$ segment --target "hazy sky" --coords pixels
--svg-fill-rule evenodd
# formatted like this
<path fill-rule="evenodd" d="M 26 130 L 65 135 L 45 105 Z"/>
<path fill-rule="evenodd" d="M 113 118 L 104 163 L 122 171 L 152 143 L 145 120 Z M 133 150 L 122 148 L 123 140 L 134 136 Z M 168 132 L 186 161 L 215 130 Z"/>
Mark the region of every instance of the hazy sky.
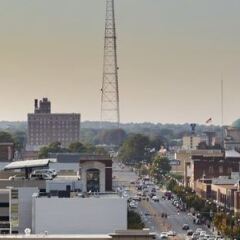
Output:
<path fill-rule="evenodd" d="M 240 0 L 115 0 L 117 24 L 120 96 L 121 118 L 122 122 L 143 122 L 143 121 L 180 123 L 187 122 L 196 122 L 203 123 L 211 116 L 216 124 L 220 122 L 220 81 L 222 72 L 224 83 L 224 123 L 228 124 L 240 116 L 240 11 Z M 33 99 L 45 96 L 51 99 L 53 112 L 80 112 L 83 120 L 99 120 L 100 112 L 100 92 L 102 77 L 105 1 L 101 0 L 0 0 L 0 120 L 26 120 L 27 113 L 33 111 Z"/>

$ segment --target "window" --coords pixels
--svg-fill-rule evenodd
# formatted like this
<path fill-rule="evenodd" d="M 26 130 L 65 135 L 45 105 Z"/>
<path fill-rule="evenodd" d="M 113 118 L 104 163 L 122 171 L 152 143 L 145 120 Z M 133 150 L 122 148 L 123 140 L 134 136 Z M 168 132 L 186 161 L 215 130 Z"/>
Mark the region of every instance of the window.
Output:
<path fill-rule="evenodd" d="M 223 174 L 223 167 L 221 166 L 219 166 L 219 173 L 222 174 Z"/>
<path fill-rule="evenodd" d="M 212 174 L 214 173 L 213 168 L 213 166 L 210 166 L 209 169 L 209 174 L 213 175 Z"/>

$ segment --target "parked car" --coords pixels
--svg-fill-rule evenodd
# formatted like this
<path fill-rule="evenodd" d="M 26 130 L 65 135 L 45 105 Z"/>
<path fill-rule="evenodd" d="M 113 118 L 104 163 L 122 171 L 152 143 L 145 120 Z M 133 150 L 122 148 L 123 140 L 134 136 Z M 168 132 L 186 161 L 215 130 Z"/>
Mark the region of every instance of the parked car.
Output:
<path fill-rule="evenodd" d="M 57 173 L 55 169 L 38 169 L 40 170 L 36 170 L 32 173 L 36 174 L 39 173 L 46 173 L 53 176 L 53 178 L 57 176 Z"/>
<path fill-rule="evenodd" d="M 45 173 L 34 173 L 30 174 L 30 176 L 31 179 L 42 180 L 52 180 L 53 178 L 53 176 L 49 174 Z"/>

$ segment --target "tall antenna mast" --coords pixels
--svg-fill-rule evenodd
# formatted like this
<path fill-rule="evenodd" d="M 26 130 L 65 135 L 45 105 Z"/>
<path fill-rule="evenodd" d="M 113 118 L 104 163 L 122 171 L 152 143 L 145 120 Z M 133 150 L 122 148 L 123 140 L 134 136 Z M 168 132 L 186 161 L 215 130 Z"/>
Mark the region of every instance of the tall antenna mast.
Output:
<path fill-rule="evenodd" d="M 224 105 L 224 98 L 223 100 L 224 96 L 224 93 L 223 86 L 224 88 L 223 83 L 223 78 L 221 73 L 221 119 L 222 135 L 222 146 L 224 149 L 224 108 L 223 103 Z"/>
<path fill-rule="evenodd" d="M 104 53 L 103 79 L 101 91 L 101 126 L 103 126 L 103 122 L 113 122 L 115 127 L 119 128 L 120 119 L 119 102 L 119 97 L 118 76 L 117 55 L 116 32 L 115 19 L 114 4 L 114 0 L 106 0 L 106 9 L 105 30 Z"/>

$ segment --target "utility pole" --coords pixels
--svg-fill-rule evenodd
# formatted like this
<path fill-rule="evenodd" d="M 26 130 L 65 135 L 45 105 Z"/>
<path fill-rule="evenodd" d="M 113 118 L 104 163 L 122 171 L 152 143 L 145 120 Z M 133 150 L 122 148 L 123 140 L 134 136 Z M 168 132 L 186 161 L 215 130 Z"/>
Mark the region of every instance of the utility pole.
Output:
<path fill-rule="evenodd" d="M 117 57 L 116 29 L 115 23 L 114 0 L 106 0 L 106 9 L 105 30 L 104 53 L 103 76 L 102 86 L 101 91 L 101 128 L 104 122 L 110 122 L 114 124 L 114 127 L 119 128 L 120 119 L 119 100 L 118 72 Z"/>

